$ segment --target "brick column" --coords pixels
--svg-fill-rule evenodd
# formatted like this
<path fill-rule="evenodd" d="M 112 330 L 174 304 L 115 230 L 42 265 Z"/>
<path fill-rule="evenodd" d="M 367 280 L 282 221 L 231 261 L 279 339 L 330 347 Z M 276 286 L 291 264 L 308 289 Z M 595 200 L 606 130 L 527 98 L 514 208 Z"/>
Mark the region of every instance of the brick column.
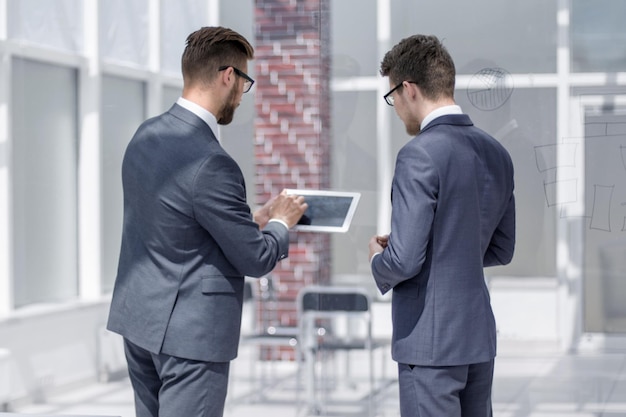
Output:
<path fill-rule="evenodd" d="M 261 204 L 285 188 L 329 189 L 330 185 L 330 133 L 329 118 L 330 110 L 329 81 L 330 77 L 329 50 L 328 0 L 256 0 L 256 18 L 255 61 L 257 82 L 255 95 L 256 117 L 255 123 L 256 203 Z M 276 312 L 263 311 L 261 316 L 274 315 L 277 326 L 297 326 L 295 301 L 298 290 L 306 285 L 328 283 L 330 273 L 330 238 L 327 234 L 291 232 L 291 246 L 289 257 L 280 263 L 270 276 L 276 293 Z"/>

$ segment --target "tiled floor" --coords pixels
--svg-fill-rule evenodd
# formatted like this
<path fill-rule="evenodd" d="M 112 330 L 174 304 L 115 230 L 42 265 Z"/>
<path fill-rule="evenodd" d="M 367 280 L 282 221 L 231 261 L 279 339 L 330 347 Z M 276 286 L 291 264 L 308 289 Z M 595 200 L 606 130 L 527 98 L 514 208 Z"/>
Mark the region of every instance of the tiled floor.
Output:
<path fill-rule="evenodd" d="M 493 398 L 494 417 L 626 417 L 626 352 L 610 353 L 560 354 L 549 350 L 527 347 L 522 350 L 503 346 L 496 361 Z M 250 352 L 243 351 L 233 366 L 226 417 L 287 417 L 313 415 L 312 410 L 304 405 L 304 392 L 298 384 L 294 364 L 278 363 L 270 366 L 266 364 L 253 366 Z M 119 381 L 90 385 L 65 394 L 49 398 L 42 404 L 24 406 L 12 412 L 64 415 L 81 414 L 133 417 L 132 394 L 128 380 Z M 327 380 L 322 385 L 328 388 L 326 406 L 317 409 L 317 415 L 340 416 L 368 416 L 367 376 L 363 358 L 353 357 L 352 375 L 357 375 L 355 385 L 348 385 L 344 379 Z M 395 364 L 388 362 L 387 378 L 382 381 L 372 400 L 372 415 L 379 417 L 398 416 L 397 387 L 394 381 Z M 339 364 L 333 363 L 324 373 L 330 374 L 339 369 Z"/>

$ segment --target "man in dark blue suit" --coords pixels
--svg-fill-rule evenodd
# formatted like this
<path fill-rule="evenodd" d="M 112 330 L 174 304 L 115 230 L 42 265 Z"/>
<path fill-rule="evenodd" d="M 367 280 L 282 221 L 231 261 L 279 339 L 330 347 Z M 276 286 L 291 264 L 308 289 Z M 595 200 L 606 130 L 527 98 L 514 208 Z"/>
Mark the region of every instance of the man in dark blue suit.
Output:
<path fill-rule="evenodd" d="M 244 280 L 244 276 L 258 277 L 268 273 L 289 253 L 289 230 L 308 208 L 302 197 L 281 193 L 253 215 L 248 207 L 243 175 L 238 165 L 219 144 L 217 124 L 230 124 L 244 93 L 248 91 L 254 82 L 246 73 L 249 60 L 253 58 L 253 48 L 243 36 L 227 28 L 205 27 L 189 35 L 182 59 L 184 86 L 182 96 L 169 111 L 141 124 L 128 146 L 123 159 L 124 217 L 120 257 L 107 328 L 123 336 L 130 378 L 135 394 L 136 416 L 141 417 L 222 417 L 224 408 L 230 362 L 237 354 L 240 333 Z"/>
<path fill-rule="evenodd" d="M 483 273 L 483 267 L 508 264 L 513 256 L 515 240 L 515 216 L 513 166 L 509 155 L 503 146 L 485 132 L 477 128 L 454 102 L 455 68 L 452 58 L 435 36 L 415 35 L 402 40 L 386 54 L 381 64 L 381 75 L 388 77 L 391 90 L 383 98 L 392 106 L 413 138 L 398 152 L 392 186 L 392 213 L 390 235 L 372 237 L 369 243 L 371 269 L 377 286 L 383 294 L 392 290 L 392 357 L 398 363 L 401 413 L 402 417 L 491 417 L 491 392 L 496 351 L 496 326 Z"/>

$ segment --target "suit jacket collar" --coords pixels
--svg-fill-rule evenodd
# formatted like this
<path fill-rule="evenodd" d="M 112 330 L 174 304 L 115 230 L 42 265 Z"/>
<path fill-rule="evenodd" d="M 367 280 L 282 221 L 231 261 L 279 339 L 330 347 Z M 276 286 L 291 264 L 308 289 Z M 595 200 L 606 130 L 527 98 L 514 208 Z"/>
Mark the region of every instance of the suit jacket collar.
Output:
<path fill-rule="evenodd" d="M 450 114 L 438 117 L 432 120 L 420 133 L 422 133 L 435 126 L 440 125 L 445 125 L 468 126 L 474 125 L 470 118 L 467 114 Z"/>
<path fill-rule="evenodd" d="M 196 128 L 206 135 L 210 136 L 213 140 L 217 141 L 217 137 L 205 121 L 192 112 L 175 103 L 168 111 L 169 114 Z"/>

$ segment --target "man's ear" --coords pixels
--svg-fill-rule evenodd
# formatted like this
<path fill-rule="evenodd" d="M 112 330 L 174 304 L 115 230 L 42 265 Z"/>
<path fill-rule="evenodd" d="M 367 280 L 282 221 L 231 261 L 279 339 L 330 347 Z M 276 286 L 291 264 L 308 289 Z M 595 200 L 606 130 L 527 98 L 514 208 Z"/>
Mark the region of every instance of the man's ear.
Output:
<path fill-rule="evenodd" d="M 408 96 L 411 100 L 415 100 L 422 97 L 421 91 L 418 85 L 417 84 L 404 81 L 403 84 L 403 89 L 406 95 L 407 94 L 409 95 Z"/>
<path fill-rule="evenodd" d="M 226 85 L 230 85 L 235 77 L 234 71 L 232 67 L 228 67 L 228 68 L 222 71 L 219 71 L 220 77 L 219 79 L 221 83 Z"/>

